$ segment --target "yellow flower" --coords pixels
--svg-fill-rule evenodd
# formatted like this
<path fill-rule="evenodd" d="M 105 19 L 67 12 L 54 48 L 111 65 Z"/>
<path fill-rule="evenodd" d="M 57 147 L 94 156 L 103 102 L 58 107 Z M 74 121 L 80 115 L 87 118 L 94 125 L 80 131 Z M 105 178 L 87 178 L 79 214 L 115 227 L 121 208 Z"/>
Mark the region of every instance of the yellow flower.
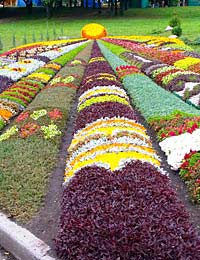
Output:
<path fill-rule="evenodd" d="M 114 152 L 110 152 L 102 154 L 98 154 L 93 158 L 88 160 L 80 161 L 75 164 L 73 168 L 68 171 L 68 168 L 66 168 L 65 176 L 65 181 L 66 181 L 71 177 L 75 174 L 74 173 L 84 167 L 94 165 L 107 165 L 110 170 L 114 171 L 123 167 L 126 161 L 129 162 L 129 161 L 138 160 L 145 161 L 157 166 L 160 166 L 160 162 L 156 159 L 149 155 L 145 155 L 137 152 L 131 151 L 127 152 L 120 152 L 118 153 Z M 122 164 L 122 167 L 120 167 L 120 164 Z"/>
<path fill-rule="evenodd" d="M 91 58 L 89 62 L 90 63 L 100 61 L 106 61 L 105 58 L 101 57 L 94 57 L 96 58 Z"/>
<path fill-rule="evenodd" d="M 174 63 L 174 67 L 175 66 L 179 68 L 186 69 L 186 71 L 189 67 L 198 63 L 200 63 L 200 59 L 199 58 L 187 57 L 186 58 L 179 60 Z"/>
<path fill-rule="evenodd" d="M 49 81 L 51 78 L 51 76 L 44 73 L 33 73 L 29 75 L 28 78 L 37 78 L 41 80 L 41 82 L 45 83 Z"/>
<path fill-rule="evenodd" d="M 115 95 L 105 95 L 103 96 L 93 97 L 87 100 L 82 104 L 79 106 L 78 107 L 78 112 L 79 112 L 85 108 L 92 105 L 93 104 L 103 102 L 116 102 L 124 104 L 130 106 L 129 102 L 124 98 L 119 97 Z"/>

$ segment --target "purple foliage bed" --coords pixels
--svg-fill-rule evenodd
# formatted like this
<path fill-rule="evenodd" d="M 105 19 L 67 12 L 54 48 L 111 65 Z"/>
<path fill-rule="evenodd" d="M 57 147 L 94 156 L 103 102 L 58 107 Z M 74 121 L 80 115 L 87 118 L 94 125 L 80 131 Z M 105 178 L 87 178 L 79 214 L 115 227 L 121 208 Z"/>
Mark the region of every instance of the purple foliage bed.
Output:
<path fill-rule="evenodd" d="M 200 238 L 189 221 L 189 217 L 183 205 L 179 200 L 167 177 L 150 164 L 139 161 L 133 161 L 125 165 L 123 169 L 113 172 L 97 166 L 86 167 L 78 171 L 75 175 L 64 188 L 62 206 L 62 213 L 60 223 L 60 230 L 55 241 L 55 245 L 58 256 L 63 259 L 82 260 L 174 260 L 196 260 L 200 259 Z M 76 131 L 80 129 L 90 122 L 102 117 L 117 116 L 123 116 L 136 119 L 134 110 L 127 106 L 117 104 L 116 106 L 110 102 L 96 104 L 82 110 L 78 115 L 76 122 Z M 102 61 L 103 65 L 102 67 L 98 61 L 88 65 L 85 74 L 85 78 L 95 73 L 108 71 L 114 75 L 114 73 L 108 63 Z M 93 49 L 92 57 L 97 57 L 102 56 L 98 47 L 95 42 Z M 78 93 L 82 93 L 88 89 L 83 86 Z"/>

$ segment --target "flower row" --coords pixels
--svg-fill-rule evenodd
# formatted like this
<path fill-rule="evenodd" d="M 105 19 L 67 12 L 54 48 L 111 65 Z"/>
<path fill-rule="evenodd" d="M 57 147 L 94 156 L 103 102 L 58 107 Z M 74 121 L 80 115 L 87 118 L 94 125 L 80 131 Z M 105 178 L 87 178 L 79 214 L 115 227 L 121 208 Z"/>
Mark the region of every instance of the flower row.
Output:
<path fill-rule="evenodd" d="M 43 88 L 35 98 L 19 116 L 15 118 L 11 124 L 3 133 L 0 137 L 1 171 L 2 178 L 0 184 L 1 195 L 0 200 L 1 207 L 6 210 L 7 215 L 12 217 L 21 222 L 29 221 L 38 212 L 42 205 L 46 195 L 48 183 L 53 171 L 57 166 L 59 149 L 62 141 L 61 137 L 65 133 L 67 122 L 71 114 L 71 108 L 76 94 L 76 90 L 69 87 L 53 86 L 50 88 Z M 79 48 L 68 53 L 62 57 L 62 64 L 67 63 L 57 74 L 61 77 L 67 77 L 73 74 L 77 71 L 79 72 L 79 78 L 74 79 L 74 85 L 79 86 L 82 77 L 84 73 L 85 65 L 88 61 L 91 51 L 91 43 L 85 48 Z M 78 59 L 82 62 L 73 67 L 69 64 Z M 16 189 L 19 190 L 19 196 L 16 196 Z M 21 200 L 21 197 L 26 198 L 25 200 Z"/>
<path fill-rule="evenodd" d="M 196 152 L 200 150 L 200 114 L 198 110 L 183 102 L 175 96 L 161 88 L 160 88 L 147 77 L 144 75 L 134 73 L 133 75 L 124 78 L 123 81 L 125 87 L 128 91 L 133 101 L 146 119 L 156 132 L 161 148 L 166 154 L 168 163 L 176 170 L 180 168 L 186 154 L 192 150 Z M 199 203 L 200 186 L 199 183 L 199 175 L 195 174 L 193 177 L 193 182 L 187 184 L 192 192 L 193 199 Z M 124 64 L 124 62 L 117 57 L 101 44 L 101 47 L 112 66 L 117 71 L 118 64 Z M 110 44 L 110 49 L 113 51 L 117 50 Z M 195 186 L 194 183 L 194 178 L 195 180 Z"/>
<path fill-rule="evenodd" d="M 84 42 L 78 42 L 77 44 L 77 41 L 73 43 L 70 42 L 66 43 L 65 46 L 44 52 L 41 53 L 28 59 L 24 59 L 20 61 L 15 62 L 1 68 L 0 69 L 0 93 L 4 90 L 14 82 L 18 81 L 21 78 L 28 75 L 33 72 L 40 67 L 45 65 L 48 62 L 62 55 L 63 55 L 73 49 L 79 45 L 83 43 Z"/>
<path fill-rule="evenodd" d="M 199 108 L 200 104 L 200 75 L 196 73 L 176 68 L 176 67 L 164 64 L 163 63 L 150 60 L 145 60 L 141 57 L 129 52 L 125 52 L 121 54 L 129 63 L 133 63 L 140 67 L 143 72 L 148 76 L 153 79 L 156 83 L 164 88 L 169 91 L 174 93 L 182 99 L 198 108 Z"/>
<path fill-rule="evenodd" d="M 60 69 L 66 62 L 66 58 L 69 51 L 74 49 L 75 53 L 83 48 L 82 43 L 78 43 L 71 46 L 65 54 L 58 58 L 48 63 L 44 66 L 31 74 L 25 78 L 23 78 L 19 81 L 4 91 L 0 95 L 0 129 L 2 129 L 9 121 L 12 117 L 17 115 L 21 111 L 30 103 L 37 94 Z"/>
<path fill-rule="evenodd" d="M 17 57 L 20 60 L 25 58 L 29 58 L 32 56 L 37 55 L 43 52 L 55 49 L 66 46 L 66 44 L 69 44 L 74 43 L 78 41 L 85 41 L 82 39 L 67 39 L 69 40 L 65 40 L 45 41 L 41 42 L 26 44 L 27 45 L 22 45 L 14 48 L 1 54 L 0 53 L 0 58 L 4 58 L 9 59 L 12 61 L 13 60 L 15 61 Z"/>
<path fill-rule="evenodd" d="M 145 57 L 146 58 L 152 58 L 160 61 L 167 64 L 172 65 L 178 68 L 189 70 L 199 73 L 200 72 L 199 68 L 200 64 L 200 57 L 193 57 L 188 55 L 183 52 L 179 51 L 172 51 L 150 48 L 142 44 L 141 44 L 126 40 L 110 39 L 106 39 L 106 41 L 117 44 L 126 48 L 132 51 Z"/>
<path fill-rule="evenodd" d="M 127 102 L 128 98 L 123 90 L 121 83 L 117 80 L 113 71 L 102 55 L 95 42 L 94 44 L 92 54 L 83 79 L 79 92 L 78 108 L 87 102 L 87 106 L 78 111 L 75 124 L 75 132 L 68 153 L 65 177 L 65 185 L 63 194 L 60 230 L 56 239 L 56 250 L 59 256 L 66 259 L 132 259 L 159 258 L 164 259 L 181 256 L 182 258 L 189 257 L 195 259 L 199 250 L 199 238 L 190 224 L 188 216 L 170 185 L 167 176 L 163 175 L 158 167 L 159 161 L 153 149 L 145 128 L 139 123 L 135 112 L 130 105 L 123 102 L 119 97 Z M 99 97 L 110 95 L 111 100 L 97 99 Z M 113 101 L 113 96 L 118 97 Z M 181 234 L 182 240 L 179 240 Z"/>

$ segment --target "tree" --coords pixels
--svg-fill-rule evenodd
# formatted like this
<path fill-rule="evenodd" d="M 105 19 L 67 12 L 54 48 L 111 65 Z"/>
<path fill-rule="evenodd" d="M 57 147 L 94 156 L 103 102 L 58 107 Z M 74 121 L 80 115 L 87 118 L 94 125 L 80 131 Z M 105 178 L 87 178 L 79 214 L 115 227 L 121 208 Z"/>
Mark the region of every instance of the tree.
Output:
<path fill-rule="evenodd" d="M 114 11 L 114 4 L 113 0 L 109 0 L 110 6 L 110 10 L 112 15 Z"/>
<path fill-rule="evenodd" d="M 115 13 L 116 16 L 118 14 L 117 5 L 117 0 L 114 0 Z"/>
<path fill-rule="evenodd" d="M 52 10 L 54 3 L 55 5 L 56 0 L 42 0 L 43 5 L 46 7 L 46 12 L 47 18 L 50 18 L 52 15 Z"/>
<path fill-rule="evenodd" d="M 93 1 L 93 9 L 95 9 L 96 5 L 96 1 L 94 0 Z"/>
<path fill-rule="evenodd" d="M 129 2 L 130 1 L 126 0 L 125 1 L 124 9 L 127 10 L 128 10 Z"/>
<path fill-rule="evenodd" d="M 32 0 L 23 0 L 25 3 L 28 13 L 29 14 L 33 13 L 32 12 Z"/>
<path fill-rule="evenodd" d="M 120 0 L 120 15 L 123 16 L 124 6 L 124 1 L 122 0 Z"/>
<path fill-rule="evenodd" d="M 88 8 L 88 0 L 85 0 L 85 7 Z"/>
<path fill-rule="evenodd" d="M 101 14 L 101 0 L 98 0 L 98 11 L 99 9 L 98 13 Z"/>

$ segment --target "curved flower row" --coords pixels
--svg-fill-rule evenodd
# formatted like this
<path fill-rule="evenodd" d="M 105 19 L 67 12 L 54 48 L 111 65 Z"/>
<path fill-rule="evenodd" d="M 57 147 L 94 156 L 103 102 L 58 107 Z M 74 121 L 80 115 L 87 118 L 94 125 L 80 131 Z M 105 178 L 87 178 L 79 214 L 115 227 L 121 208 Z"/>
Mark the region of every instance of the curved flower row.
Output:
<path fill-rule="evenodd" d="M 149 47 L 153 48 L 166 47 L 166 45 L 173 45 L 175 44 L 180 47 L 187 47 L 184 42 L 177 38 L 171 38 L 160 36 L 141 36 L 136 35 L 132 36 L 111 36 L 107 38 L 114 39 L 130 40 L 137 43 L 141 43 L 146 45 Z"/>
<path fill-rule="evenodd" d="M 199 67 L 200 63 L 200 57 L 190 57 L 180 51 L 171 51 L 167 50 L 167 51 L 163 50 L 150 48 L 141 44 L 126 40 L 110 39 L 104 39 L 109 42 L 117 44 L 131 50 L 132 51 L 143 56 L 145 57 L 143 58 L 152 58 L 160 61 L 167 64 L 172 65 L 178 68 L 189 70 L 193 71 L 197 73 L 200 73 Z"/>
<path fill-rule="evenodd" d="M 66 49 L 65 54 L 42 67 L 35 72 L 17 82 L 7 89 L 0 94 L 0 130 L 8 123 L 11 118 L 15 116 L 27 106 L 37 94 L 60 69 L 65 63 L 65 55 L 71 50 L 75 49 L 75 52 L 83 47 L 81 43 L 77 43 L 70 46 Z M 64 64 L 63 62 L 64 59 Z"/>
<path fill-rule="evenodd" d="M 73 42 L 72 41 L 66 42 L 64 46 L 61 45 L 61 47 L 50 50 L 45 51 L 29 58 L 26 58 L 16 62 L 12 62 L 12 63 L 6 66 L 0 67 L 0 93 L 4 90 L 14 82 L 18 81 L 21 78 L 28 75 L 40 67 L 46 65 L 44 64 L 66 53 L 72 49 L 76 46 L 83 43 L 83 41 L 77 41 L 77 40 Z"/>
<path fill-rule="evenodd" d="M 7 214 L 13 216 L 17 221 L 24 222 L 30 220 L 38 211 L 43 201 L 47 191 L 47 185 L 50 175 L 57 164 L 58 154 L 62 140 L 61 138 L 66 130 L 66 126 L 74 99 L 76 95 L 76 90 L 66 86 L 53 85 L 51 80 L 46 87 L 36 97 L 27 107 L 23 113 L 16 117 L 8 128 L 0 137 L 1 170 L 1 176 L 3 176 L 0 183 L 1 196 L 0 197 L 0 204 Z M 62 64 L 67 63 L 58 73 L 58 77 L 69 77 L 77 71 L 79 72 L 79 77 L 74 80 L 74 85 L 78 88 L 91 52 L 91 43 L 85 48 L 71 51 L 64 56 Z M 16 188 L 20 187 L 20 196 L 16 196 Z M 81 61 L 72 67 L 71 62 Z M 26 200 L 21 200 L 21 197 L 26 197 Z M 9 164 L 7 153 L 9 150 Z"/>
<path fill-rule="evenodd" d="M 69 156 L 66 168 L 66 181 L 82 168 L 94 164 L 104 167 L 113 171 L 122 168 L 126 162 L 135 159 L 139 159 L 142 161 L 147 161 L 159 166 L 159 161 L 150 144 L 149 138 L 145 133 L 146 130 L 134 120 L 126 117 L 126 116 L 117 117 L 113 115 L 111 118 L 107 118 L 109 115 L 109 110 L 105 112 L 106 119 L 101 117 L 97 118 L 93 121 L 92 120 L 75 132 L 72 143 L 68 150 Z M 127 94 L 122 88 L 116 78 L 109 66 L 101 54 L 97 54 L 94 52 L 95 57 L 91 57 L 82 86 L 79 92 L 80 94 L 77 108 L 78 114 L 78 121 L 80 125 L 79 119 L 80 115 L 86 121 L 85 115 L 90 109 L 99 107 L 100 111 L 102 107 L 108 103 L 124 107 L 128 110 L 132 111 Z M 109 81 L 113 84 L 109 85 Z M 74 143 L 76 148 L 74 151 Z"/>
<path fill-rule="evenodd" d="M 176 170 L 180 168 L 185 159 L 185 157 L 191 150 L 198 152 L 200 149 L 200 115 L 199 111 L 183 102 L 174 95 L 160 88 L 147 77 L 138 73 L 127 77 L 123 78 L 123 82 L 124 86 L 128 91 L 133 101 L 146 119 L 156 132 L 161 148 L 166 154 L 168 163 Z M 192 196 L 195 201 L 200 202 L 199 198 L 200 192 L 199 176 L 197 167 L 197 173 L 192 175 L 191 182 L 188 182 L 188 186 L 192 192 Z M 117 66 L 125 62 L 121 60 L 102 45 L 100 45 L 102 51 L 117 73 Z M 110 45 L 112 52 L 117 50 Z"/>
<path fill-rule="evenodd" d="M 62 205 L 62 212 L 60 222 L 60 230 L 56 239 L 56 249 L 59 256 L 65 259 L 85 259 L 89 260 L 102 259 L 159 259 L 164 259 L 180 257 L 184 258 L 189 257 L 196 260 L 200 251 L 199 238 L 190 224 L 188 216 L 170 185 L 167 176 L 163 175 L 158 167 L 159 161 L 143 126 L 139 123 L 134 111 L 129 104 L 124 104 L 115 100 L 102 100 L 96 99 L 94 103 L 90 104 L 78 112 L 75 124 L 75 133 L 68 151 L 65 178 L 65 184 Z M 126 97 L 121 84 L 116 78 L 111 68 L 102 56 L 95 42 L 91 57 L 95 61 L 88 64 L 79 92 L 79 98 L 78 105 L 83 104 L 92 98 L 106 95 Z"/>
<path fill-rule="evenodd" d="M 11 61 L 14 60 L 15 62 L 17 56 L 19 60 L 26 58 L 30 58 L 32 56 L 37 55 L 43 52 L 66 46 L 66 44 L 70 44 L 74 43 L 78 41 L 82 41 L 86 40 L 82 38 L 78 39 L 77 37 L 77 39 L 57 40 L 51 41 L 47 41 L 32 43 L 19 46 L 16 47 L 10 50 L 0 54 L 0 59 L 7 59 Z"/>
<path fill-rule="evenodd" d="M 198 108 L 200 107 L 200 76 L 199 74 L 181 69 L 161 63 L 149 60 L 144 60 L 139 59 L 142 57 L 129 52 L 125 52 L 121 54 L 122 59 L 124 56 L 128 62 L 133 63 L 140 67 L 143 72 L 148 76 L 152 78 L 157 84 L 170 91 L 174 93 L 182 99 Z"/>

